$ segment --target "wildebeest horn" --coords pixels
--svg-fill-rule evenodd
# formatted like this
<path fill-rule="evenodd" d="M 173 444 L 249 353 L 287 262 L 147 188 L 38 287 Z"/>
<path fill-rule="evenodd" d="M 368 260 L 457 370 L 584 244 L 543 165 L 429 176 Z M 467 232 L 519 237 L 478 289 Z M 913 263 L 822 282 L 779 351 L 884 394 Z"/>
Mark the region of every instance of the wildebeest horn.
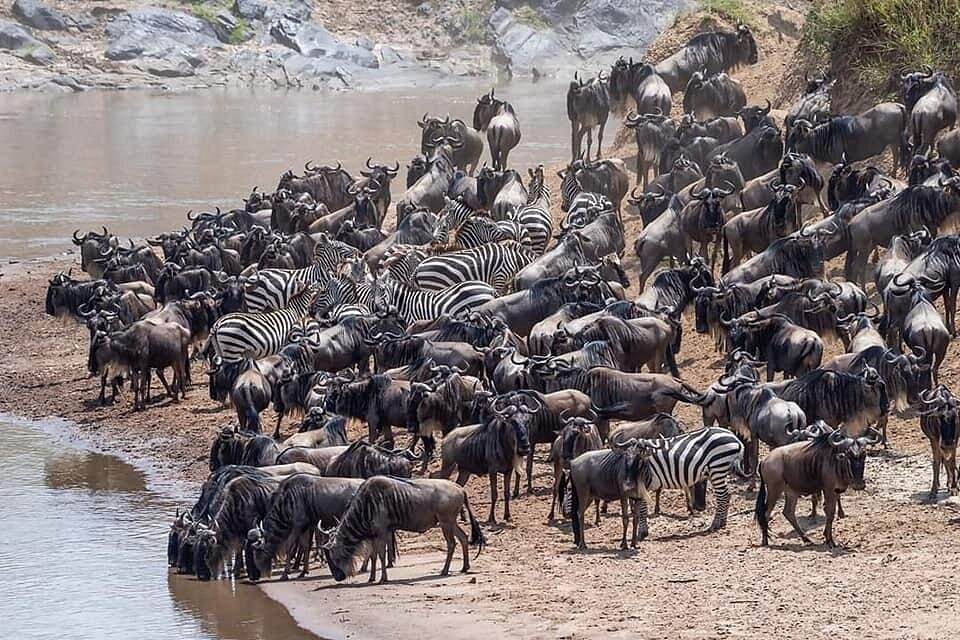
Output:
<path fill-rule="evenodd" d="M 878 444 L 882 439 L 881 433 L 872 427 L 868 427 L 866 432 L 869 436 L 863 436 L 857 439 L 860 443 L 867 446 L 872 445 Z"/>
<path fill-rule="evenodd" d="M 761 109 L 761 113 L 764 115 L 768 115 L 770 112 L 772 108 L 772 104 L 770 100 L 766 98 L 766 102 L 767 106 L 766 109 Z"/>
<path fill-rule="evenodd" d="M 83 238 L 78 238 L 79 229 L 78 229 L 73 232 L 73 243 L 78 246 L 82 244 L 83 242 Z"/>

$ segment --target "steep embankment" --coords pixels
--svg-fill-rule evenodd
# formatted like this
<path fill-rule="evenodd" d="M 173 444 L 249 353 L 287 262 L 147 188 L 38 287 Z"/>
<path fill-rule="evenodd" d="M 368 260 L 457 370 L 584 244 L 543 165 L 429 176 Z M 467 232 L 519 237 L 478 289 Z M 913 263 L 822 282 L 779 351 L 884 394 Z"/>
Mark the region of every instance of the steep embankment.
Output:
<path fill-rule="evenodd" d="M 620 53 L 640 51 L 688 0 L 532 0 L 522 3 L 511 0 L 465 0 L 445 1 L 385 0 L 371 4 L 349 0 L 156 0 L 149 2 L 141 0 L 16 0 L 0 8 L 0 90 L 32 89 L 77 91 L 94 88 L 253 86 L 308 88 L 382 87 L 387 84 L 428 85 L 464 76 L 539 75 L 566 72 L 579 66 L 599 67 Z"/>

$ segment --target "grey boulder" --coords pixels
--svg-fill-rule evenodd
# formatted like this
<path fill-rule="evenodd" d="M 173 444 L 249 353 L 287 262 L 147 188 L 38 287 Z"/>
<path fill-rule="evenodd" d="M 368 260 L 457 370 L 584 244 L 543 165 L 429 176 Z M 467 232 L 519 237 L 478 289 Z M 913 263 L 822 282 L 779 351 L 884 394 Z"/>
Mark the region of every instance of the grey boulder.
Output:
<path fill-rule="evenodd" d="M 246 20 L 270 22 L 288 16 L 301 21 L 308 21 L 311 16 L 311 2 L 307 0 L 235 0 L 233 9 L 235 13 Z"/>
<path fill-rule="evenodd" d="M 140 57 L 161 58 L 180 56 L 194 66 L 201 64 L 203 60 L 197 50 L 206 47 L 217 47 L 221 44 L 213 27 L 205 21 L 181 12 L 159 9 L 136 9 L 116 16 L 106 29 L 108 44 L 105 54 L 107 58 L 114 60 L 127 60 Z"/>
<path fill-rule="evenodd" d="M 14 16 L 23 23 L 33 28 L 43 30 L 65 30 L 69 24 L 69 19 L 61 13 L 47 6 L 38 0 L 15 0 L 12 8 Z"/>
<path fill-rule="evenodd" d="M 300 22 L 288 19 L 276 21 L 271 27 L 270 32 L 276 42 L 291 49 L 307 58 L 326 58 L 346 61 L 362 67 L 371 68 L 379 68 L 379 60 L 369 48 L 344 44 L 338 41 L 334 35 L 321 26 L 311 22 Z"/>
<path fill-rule="evenodd" d="M 55 54 L 48 46 L 33 36 L 29 29 L 13 22 L 0 20 L 0 49 L 8 50 L 20 57 L 34 64 L 47 65 L 52 64 L 55 59 Z"/>
<path fill-rule="evenodd" d="M 501 61 L 507 64 L 514 73 L 527 74 L 535 67 L 540 71 L 552 71 L 577 65 L 576 61 L 557 33 L 551 30 L 536 30 L 527 25 L 516 20 L 506 8 L 500 8 L 491 15 L 488 22 L 493 34 L 494 52 Z"/>

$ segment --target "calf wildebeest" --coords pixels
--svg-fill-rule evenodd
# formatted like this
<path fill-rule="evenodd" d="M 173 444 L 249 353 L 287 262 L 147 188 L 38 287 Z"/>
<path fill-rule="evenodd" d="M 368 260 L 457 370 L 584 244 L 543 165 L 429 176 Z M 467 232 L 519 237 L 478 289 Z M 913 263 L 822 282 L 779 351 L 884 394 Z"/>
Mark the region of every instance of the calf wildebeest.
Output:
<path fill-rule="evenodd" d="M 647 113 L 641 114 L 630 112 L 624 121 L 624 126 L 634 130 L 637 147 L 636 174 L 636 184 L 641 185 L 646 190 L 649 185 L 651 171 L 655 180 L 660 174 L 661 155 L 668 142 L 675 136 L 676 130 L 675 126 L 668 114 L 658 113 Z"/>
<path fill-rule="evenodd" d="M 249 530 L 244 551 L 246 569 L 250 580 L 255 581 L 270 577 L 274 559 L 281 553 L 285 553 L 287 558 L 281 579 L 288 579 L 293 560 L 298 555 L 302 555 L 304 565 L 298 577 L 305 577 L 309 572 L 310 550 L 318 527 L 327 528 L 335 526 L 345 513 L 350 503 L 365 480 L 357 478 L 321 477 L 308 474 L 296 474 L 284 479 L 279 485 L 270 501 L 269 507 L 258 526 Z"/>
<path fill-rule="evenodd" d="M 838 430 L 822 433 L 812 440 L 790 444 L 774 449 L 760 464 L 760 488 L 756 498 L 755 516 L 762 533 L 762 545 L 767 546 L 769 535 L 769 519 L 781 495 L 785 493 L 784 516 L 804 542 L 812 543 L 797 523 L 795 511 L 799 496 L 823 493 L 826 518 L 824 534 L 826 544 L 831 547 L 835 546 L 832 529 L 840 493 L 851 487 L 859 491 L 865 488 L 864 472 L 867 447 L 879 442 L 881 437 L 876 430 L 870 429 L 868 435 L 852 438 Z"/>
<path fill-rule="evenodd" d="M 845 276 L 847 280 L 866 285 L 866 264 L 869 253 L 876 247 L 887 245 L 893 237 L 925 228 L 935 235 L 940 230 L 941 225 L 960 211 L 960 175 L 941 182 L 941 187 L 921 186 L 908 187 L 893 197 L 869 206 L 851 219 L 847 227 L 850 243 L 845 265 Z"/>
<path fill-rule="evenodd" d="M 958 493 L 956 454 L 958 431 L 958 403 L 956 397 L 941 384 L 934 389 L 923 393 L 920 399 L 921 406 L 920 410 L 921 414 L 920 426 L 923 433 L 929 440 L 932 454 L 933 477 L 928 499 L 935 501 L 939 489 L 940 469 L 941 465 L 946 468 L 948 494 L 955 497 Z"/>
<path fill-rule="evenodd" d="M 478 131 L 486 132 L 494 170 L 506 170 L 508 166 L 507 160 L 511 150 L 519 144 L 521 137 L 519 122 L 514 109 L 510 103 L 494 97 L 494 88 L 489 93 L 478 98 L 473 119 L 473 128 Z"/>
<path fill-rule="evenodd" d="M 607 80 L 601 76 L 589 80 L 585 82 L 576 75 L 568 88 L 566 101 L 568 117 L 571 123 L 571 146 L 572 160 L 580 158 L 584 134 L 587 138 L 586 158 L 590 158 L 593 141 L 593 129 L 598 128 L 598 136 L 596 158 L 600 158 L 604 130 L 609 113 L 610 103 Z"/>
<path fill-rule="evenodd" d="M 513 473 L 521 468 L 523 456 L 527 455 L 530 446 L 526 424 L 528 415 L 535 413 L 540 409 L 536 401 L 525 396 L 531 403 L 525 402 L 500 408 L 493 406 L 487 419 L 480 424 L 460 427 L 448 433 L 441 446 L 442 468 L 431 477 L 447 479 L 457 470 L 457 484 L 464 485 L 471 475 L 488 475 L 490 482 L 491 505 L 487 522 L 496 523 L 495 510 L 497 499 L 497 475 L 503 474 L 504 520 L 510 521 L 510 481 Z"/>
<path fill-rule="evenodd" d="M 589 418 L 576 416 L 565 417 L 563 424 L 551 446 L 550 455 L 550 460 L 553 464 L 554 472 L 551 508 L 548 518 L 551 523 L 555 518 L 556 506 L 560 493 L 560 488 L 565 469 L 569 470 L 571 461 L 587 451 L 599 450 L 603 447 L 603 442 L 595 424 Z"/>
<path fill-rule="evenodd" d="M 462 573 L 469 571 L 468 538 L 456 521 L 463 510 L 469 518 L 471 532 L 469 543 L 482 549 L 485 543 L 482 530 L 471 512 L 465 490 L 450 481 L 429 479 L 411 480 L 378 476 L 366 480 L 357 492 L 336 529 L 323 532 L 329 536 L 329 541 L 321 547 L 325 559 L 335 579 L 340 582 L 355 573 L 358 561 L 371 556 L 371 581 L 375 578 L 376 560 L 380 559 L 381 583 L 387 581 L 386 564 L 387 546 L 395 531 L 400 530 L 422 533 L 436 526 L 440 526 L 447 544 L 447 555 L 441 575 L 447 575 L 457 542 L 461 544 L 463 555 Z"/>
<path fill-rule="evenodd" d="M 805 84 L 804 92 L 790 107 L 784 119 L 784 127 L 788 132 L 792 129 L 794 121 L 801 119 L 811 122 L 818 122 L 831 117 L 831 91 L 836 81 L 835 79 L 830 79 L 821 73 L 819 78 L 811 79 L 805 75 Z"/>
<path fill-rule="evenodd" d="M 730 70 L 741 66 L 756 64 L 758 58 L 756 42 L 748 26 L 739 23 L 735 32 L 718 31 L 698 34 L 690 39 L 684 47 L 655 66 L 655 71 L 667 84 L 672 92 L 682 91 L 693 73 L 705 69 L 707 73 L 717 73 Z"/>
<path fill-rule="evenodd" d="M 900 74 L 902 85 L 901 99 L 909 112 L 909 122 L 906 131 L 911 137 L 913 153 L 922 155 L 927 153 L 933 146 L 939 132 L 943 129 L 954 128 L 957 116 L 957 99 L 956 94 L 949 80 L 943 72 L 934 72 L 929 67 L 922 72 Z"/>
<path fill-rule="evenodd" d="M 262 467 L 275 464 L 279 449 L 275 441 L 271 438 L 257 434 L 249 434 L 243 433 L 231 427 L 226 427 L 217 435 L 212 443 L 209 458 L 209 471 L 214 472 L 226 465 L 242 465 L 256 467 Z"/>
<path fill-rule="evenodd" d="M 700 70 L 692 74 L 684 90 L 683 105 L 683 110 L 685 114 L 691 113 L 700 120 L 705 120 L 718 116 L 732 116 L 737 114 L 747 105 L 746 95 L 740 83 L 723 72 L 708 75 Z"/>

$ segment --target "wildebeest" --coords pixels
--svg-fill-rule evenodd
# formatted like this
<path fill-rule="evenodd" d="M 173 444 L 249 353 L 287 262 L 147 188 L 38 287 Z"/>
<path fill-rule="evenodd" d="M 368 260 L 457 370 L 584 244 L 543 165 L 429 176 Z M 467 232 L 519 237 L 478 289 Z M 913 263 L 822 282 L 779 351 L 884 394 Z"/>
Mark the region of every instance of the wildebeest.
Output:
<path fill-rule="evenodd" d="M 634 62 L 632 58 L 628 61 L 621 56 L 612 66 L 608 82 L 611 107 L 620 114 L 628 109 L 627 98 L 632 98 L 638 113 L 652 113 L 671 114 L 672 100 L 670 87 L 664 81 L 653 69 L 651 65 L 640 62 Z"/>
<path fill-rule="evenodd" d="M 945 467 L 947 475 L 947 488 L 951 496 L 956 496 L 958 492 L 956 453 L 958 430 L 958 403 L 956 397 L 941 384 L 934 389 L 923 393 L 920 398 L 921 408 L 920 426 L 923 433 L 929 440 L 932 454 L 933 476 L 929 497 L 931 501 L 935 500 L 939 490 L 940 466 Z"/>
<path fill-rule="evenodd" d="M 799 229 L 801 221 L 801 205 L 799 198 L 804 186 L 802 180 L 800 185 L 782 184 L 777 187 L 774 196 L 767 206 L 738 214 L 726 221 L 721 231 L 723 242 L 723 259 L 722 272 L 726 273 L 734 266 L 738 265 L 742 257 L 749 252 L 761 252 L 773 242 L 790 234 Z"/>
<path fill-rule="evenodd" d="M 851 487 L 859 491 L 865 488 L 864 472 L 867 447 L 880 442 L 880 434 L 871 428 L 868 435 L 852 438 L 839 429 L 834 431 L 825 431 L 811 440 L 786 445 L 773 450 L 761 463 L 759 469 L 761 481 L 756 501 L 755 516 L 762 533 L 762 545 L 768 545 L 770 517 L 781 494 L 785 494 L 784 515 L 804 542 L 812 543 L 797 523 L 795 511 L 797 499 L 803 495 L 824 494 L 826 519 L 824 535 L 826 544 L 831 547 L 835 546 L 832 529 L 840 493 Z"/>
<path fill-rule="evenodd" d="M 348 205 L 352 199 L 352 195 L 347 191 L 354 180 L 342 167 L 340 163 L 335 166 L 324 165 L 314 168 L 310 167 L 309 161 L 305 167 L 306 171 L 303 177 L 296 177 L 292 171 L 288 171 L 282 175 L 277 187 L 277 191 L 283 189 L 294 195 L 308 192 L 316 203 L 323 203 L 331 211 L 338 210 Z"/>
<path fill-rule="evenodd" d="M 637 147 L 636 174 L 636 183 L 647 189 L 649 185 L 651 171 L 655 180 L 660 175 L 661 154 L 676 132 L 675 126 L 668 114 L 658 113 L 649 113 L 639 114 L 631 112 L 625 117 L 624 126 L 628 128 L 634 129 Z"/>
<path fill-rule="evenodd" d="M 811 122 L 819 122 L 831 116 L 831 91 L 836 81 L 835 79 L 830 79 L 825 75 L 821 74 L 818 78 L 811 79 L 805 75 L 805 84 L 804 92 L 789 108 L 784 119 L 785 128 L 788 132 L 792 129 L 794 121 L 801 119 Z"/>
<path fill-rule="evenodd" d="M 324 471 L 324 475 L 331 477 L 342 477 L 367 478 L 377 475 L 385 475 L 410 478 L 412 471 L 412 463 L 418 459 L 408 450 L 394 450 L 382 449 L 361 439 L 349 445 L 347 449 L 335 457 Z"/>
<path fill-rule="evenodd" d="M 705 120 L 718 116 L 730 116 L 738 114 L 746 105 L 746 95 L 740 83 L 723 72 L 709 75 L 698 71 L 692 74 L 684 90 L 683 105 L 684 113 L 693 113 L 699 120 Z"/>
<path fill-rule="evenodd" d="M 489 93 L 480 97 L 474 112 L 473 127 L 476 131 L 486 132 L 494 170 L 502 171 L 508 168 L 507 160 L 511 150 L 519 144 L 521 137 L 519 122 L 514 109 L 510 103 L 494 97 L 494 88 Z"/>
<path fill-rule="evenodd" d="M 214 472 L 226 465 L 243 465 L 257 467 L 262 467 L 275 464 L 279 449 L 273 439 L 257 434 L 245 434 L 231 427 L 226 427 L 217 435 L 212 443 L 209 458 L 209 471 Z"/>
<path fill-rule="evenodd" d="M 894 175 L 901 164 L 905 165 L 904 130 L 907 123 L 907 112 L 903 105 L 898 103 L 881 103 L 857 115 L 836 116 L 821 124 L 815 124 L 801 119 L 795 120 L 787 140 L 787 149 L 807 154 L 816 160 L 837 164 L 844 157 L 850 162 L 865 160 L 879 154 L 887 148 L 892 151 L 894 158 Z"/>
<path fill-rule="evenodd" d="M 295 474 L 285 479 L 279 484 L 259 525 L 249 530 L 244 550 L 246 569 L 250 580 L 257 581 L 271 575 L 274 559 L 281 553 L 286 553 L 287 559 L 281 579 L 287 579 L 294 559 L 298 554 L 303 556 L 303 566 L 299 578 L 309 574 L 309 562 L 313 539 L 318 527 L 327 528 L 335 526 L 345 513 L 350 503 L 365 480 L 356 478 L 320 477 L 308 474 Z"/>
<path fill-rule="evenodd" d="M 954 128 L 957 116 L 957 99 L 956 94 L 949 80 L 944 73 L 927 68 L 922 72 L 901 74 L 902 88 L 901 98 L 909 113 L 909 123 L 906 131 L 911 137 L 912 153 L 922 155 L 927 153 L 933 146 L 939 132 L 943 129 Z"/>
<path fill-rule="evenodd" d="M 802 228 L 793 234 L 775 241 L 763 251 L 730 270 L 721 277 L 721 282 L 725 284 L 754 282 L 770 275 L 778 274 L 800 279 L 824 276 L 823 244 L 819 233 L 809 233 Z"/>
<path fill-rule="evenodd" d="M 371 556 L 371 581 L 375 578 L 376 560 L 380 560 L 382 583 L 387 581 L 386 565 L 387 545 L 394 532 L 400 530 L 421 533 L 439 525 L 447 543 L 446 561 L 440 575 L 447 575 L 457 541 L 461 544 L 463 555 L 462 573 L 469 571 L 468 538 L 457 523 L 457 518 L 463 510 L 468 515 L 471 531 L 469 543 L 482 549 L 485 541 L 481 530 L 469 507 L 466 490 L 446 480 L 411 480 L 376 476 L 367 480 L 361 486 L 335 530 L 328 530 L 329 541 L 322 546 L 323 555 L 335 579 L 340 582 L 355 573 L 358 561 Z"/>
<path fill-rule="evenodd" d="M 450 118 L 449 114 L 442 119 L 425 114 L 418 122 L 418 126 L 422 129 L 421 146 L 420 152 L 425 159 L 436 146 L 435 140 L 443 137 L 459 139 L 463 141 L 462 145 L 453 149 L 452 158 L 454 166 L 465 171 L 469 175 L 473 175 L 479 163 L 483 150 L 483 138 L 478 132 L 467 125 L 463 120 Z M 407 187 L 412 186 L 408 179 Z"/>
<path fill-rule="evenodd" d="M 392 427 L 404 428 L 406 424 L 406 409 L 410 382 L 401 380 L 394 381 L 387 374 L 377 374 L 357 379 L 334 379 L 328 389 L 326 401 L 327 410 L 342 415 L 366 420 L 368 427 L 368 439 L 374 443 L 381 435 L 388 447 L 392 446 L 393 440 Z"/>
<path fill-rule="evenodd" d="M 586 158 L 590 158 L 593 141 L 593 129 L 598 128 L 598 136 L 596 158 L 600 158 L 604 130 L 609 113 L 610 103 L 607 80 L 600 75 L 585 82 L 576 75 L 568 88 L 566 101 L 568 117 L 571 123 L 571 146 L 572 160 L 576 160 L 580 155 L 584 135 L 587 136 Z"/>
<path fill-rule="evenodd" d="M 708 161 L 719 155 L 724 155 L 737 164 L 745 180 L 749 180 L 761 175 L 777 167 L 784 153 L 784 142 L 780 130 L 775 127 L 764 124 L 747 133 L 742 137 L 716 146 L 707 155 Z"/>
<path fill-rule="evenodd" d="M 565 418 L 563 424 L 551 446 L 550 457 L 554 471 L 551 508 L 548 520 L 552 522 L 555 518 L 556 506 L 560 493 L 560 486 L 565 470 L 569 470 L 571 461 L 587 451 L 599 450 L 603 447 L 603 442 L 595 424 L 587 417 L 570 416 Z"/>
<path fill-rule="evenodd" d="M 527 416 L 540 410 L 535 399 L 528 404 L 526 402 L 499 408 L 495 405 L 491 407 L 490 415 L 481 424 L 460 427 L 448 433 L 441 446 L 442 468 L 431 477 L 447 479 L 457 470 L 457 484 L 464 485 L 471 475 L 489 475 L 491 502 L 488 523 L 496 523 L 495 510 L 497 499 L 497 476 L 503 474 L 504 520 L 510 521 L 510 481 L 514 472 L 521 468 L 523 456 L 527 456 L 530 446 L 526 424 L 528 420 Z"/>
<path fill-rule="evenodd" d="M 690 39 L 684 47 L 655 66 L 656 73 L 661 76 L 673 92 L 682 91 L 694 72 L 705 69 L 707 73 L 718 73 L 746 65 L 756 64 L 758 58 L 756 41 L 747 25 L 739 24 L 735 32 L 718 31 L 699 34 Z"/>
<path fill-rule="evenodd" d="M 144 409 L 150 399 L 151 371 L 155 370 L 169 397 L 175 402 L 185 397 L 189 378 L 188 348 L 190 339 L 190 333 L 180 325 L 172 323 L 154 324 L 145 320 L 140 320 L 132 325 L 109 336 L 110 361 L 119 369 L 131 372 L 131 386 L 134 393 L 134 410 Z M 169 367 L 173 370 L 172 383 L 168 384 L 162 370 Z"/>

